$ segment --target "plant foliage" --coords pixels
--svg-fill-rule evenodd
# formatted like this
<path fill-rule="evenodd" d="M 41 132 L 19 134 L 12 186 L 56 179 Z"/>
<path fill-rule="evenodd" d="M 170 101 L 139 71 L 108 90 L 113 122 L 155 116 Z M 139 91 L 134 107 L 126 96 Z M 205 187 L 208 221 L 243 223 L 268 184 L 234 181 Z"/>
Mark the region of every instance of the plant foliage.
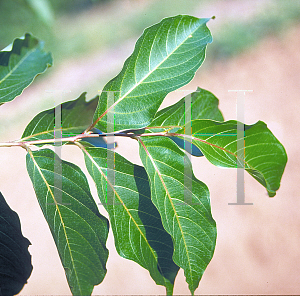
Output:
<path fill-rule="evenodd" d="M 124 258 L 134 261 L 147 270 L 156 284 L 165 286 L 167 295 L 171 295 L 178 270 L 182 268 L 191 293 L 195 292 L 206 268 L 213 256 L 217 235 L 216 224 L 212 216 L 209 191 L 206 185 L 195 177 L 189 155 L 206 157 L 213 165 L 230 168 L 243 168 L 267 189 L 269 196 L 274 196 L 279 188 L 281 179 L 287 160 L 285 149 L 262 121 L 249 126 L 233 120 L 225 121 L 218 107 L 218 99 L 210 92 L 201 88 L 165 109 L 158 110 L 166 95 L 188 83 L 204 60 L 207 44 L 213 41 L 206 23 L 210 20 L 180 15 L 164 19 L 159 23 L 147 28 L 137 42 L 133 53 L 126 61 L 120 74 L 107 83 L 100 96 L 86 103 L 85 93 L 75 100 L 36 115 L 27 126 L 20 140 L 0 144 L 1 147 L 20 146 L 27 150 L 27 169 L 40 205 L 53 237 L 73 295 L 91 295 L 94 287 L 102 282 L 105 276 L 108 253 L 106 246 L 109 225 L 107 219 L 101 215 L 91 194 L 86 177 L 79 167 L 63 160 L 45 144 L 55 147 L 65 144 L 75 145 L 83 152 L 87 169 L 96 185 L 99 198 L 108 214 L 117 252 Z M 52 62 L 51 55 L 43 51 L 43 44 L 27 33 L 24 38 L 15 40 L 11 50 L 0 51 L 0 104 L 9 102 L 21 93 L 32 81 L 36 75 L 44 71 Z M 28 249 L 29 241 L 21 235 L 17 214 L 11 211 L 1 194 L 0 226 L 1 230 L 0 241 L 8 243 L 0 248 L 2 267 L 10 271 L 0 278 L 1 292 L 10 295 L 18 293 L 26 282 L 32 270 Z M 143 167 L 132 163 L 114 151 L 115 144 L 111 142 L 111 137 L 127 137 L 139 143 L 139 152 Z M 244 146 L 239 148 L 238 131 L 242 125 Z M 61 125 L 57 128 L 55 118 L 58 109 L 61 117 Z M 14 282 L 16 289 L 5 290 L 9 276 L 11 288 Z M 18 268 L 13 267 L 12 261 L 17 260 Z"/>
<path fill-rule="evenodd" d="M 29 240 L 22 235 L 21 230 L 20 221 L 17 213 L 12 210 L 11 209 L 6 202 L 2 194 L 0 192 L 0 243 L 1 247 L 0 266 L 0 289 L 1 295 L 14 295 L 20 292 L 30 275 L 32 271 L 31 256 L 28 251 L 28 248 L 30 244 Z"/>
<path fill-rule="evenodd" d="M 16 96 L 20 95 L 25 88 L 30 84 L 37 75 L 45 71 L 48 66 L 52 65 L 52 58 L 50 54 L 43 51 L 43 43 L 29 34 L 25 34 L 24 38 L 17 39 L 13 42 L 12 49 L 9 51 L 4 50 L 0 52 L 0 105 L 13 100 Z"/>

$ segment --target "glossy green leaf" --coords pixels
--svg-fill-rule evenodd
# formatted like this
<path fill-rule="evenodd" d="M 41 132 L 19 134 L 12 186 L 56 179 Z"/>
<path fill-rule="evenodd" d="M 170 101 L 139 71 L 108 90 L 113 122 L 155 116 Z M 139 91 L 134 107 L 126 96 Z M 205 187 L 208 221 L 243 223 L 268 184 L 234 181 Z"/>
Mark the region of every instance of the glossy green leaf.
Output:
<path fill-rule="evenodd" d="M 198 286 L 203 273 L 211 259 L 214 251 L 216 239 L 216 226 L 211 214 L 209 191 L 206 185 L 200 181 L 193 175 L 191 163 L 185 154 L 172 140 L 165 137 L 143 137 L 140 143 L 140 156 L 150 179 L 152 200 L 160 213 L 163 225 L 166 230 L 172 237 L 174 244 L 174 249 L 173 260 L 179 267 L 183 268 L 187 283 L 192 294 Z"/>
<path fill-rule="evenodd" d="M 32 271 L 31 256 L 28 250 L 30 244 L 29 240 L 22 235 L 20 221 L 18 215 L 9 207 L 1 193 L 0 194 L 0 295 L 6 295 L 8 296 L 18 294 L 26 283 Z"/>
<path fill-rule="evenodd" d="M 39 74 L 45 71 L 47 67 L 52 65 L 52 59 L 51 54 L 44 51 L 43 49 L 44 43 L 28 34 L 22 39 L 15 39 L 11 51 L 6 51 L 6 49 L 0 52 L 0 105 L 6 102 L 12 101 L 16 96 L 20 95 L 25 88 L 30 85 L 34 78 Z"/>
<path fill-rule="evenodd" d="M 190 100 L 187 100 L 185 96 L 178 102 L 159 111 L 157 113 L 155 117 L 149 126 L 150 127 L 164 127 L 160 129 L 153 129 L 153 132 L 158 131 L 169 129 L 171 127 L 180 127 L 184 126 L 186 122 L 185 115 L 189 112 L 192 118 L 188 121 L 198 119 L 210 119 L 218 121 L 223 121 L 224 119 L 221 112 L 218 107 L 219 101 L 212 93 L 206 90 L 202 89 L 198 87 L 196 91 L 186 96 L 190 96 Z M 186 104 L 187 101 L 192 102 L 187 107 Z"/>
<path fill-rule="evenodd" d="M 147 130 L 151 132 L 159 132 L 168 130 L 175 132 L 180 128 L 193 119 L 211 119 L 220 121 L 224 121 L 222 114 L 218 108 L 219 100 L 210 92 L 206 90 L 202 89 L 198 87 L 196 91 L 186 96 L 176 103 L 163 109 L 158 111 L 152 123 L 148 126 Z M 187 150 L 186 144 L 184 140 L 177 137 L 170 137 L 180 148 L 184 149 L 194 156 L 204 156 L 200 149 L 199 151 L 198 146 L 192 145 L 191 149 Z"/>
<path fill-rule="evenodd" d="M 151 276 L 158 285 L 165 285 L 168 295 L 172 293 L 174 281 L 179 268 L 175 264 L 172 259 L 173 251 L 173 245 L 171 237 L 164 229 L 162 225 L 159 213 L 151 201 L 151 196 L 148 178 L 144 168 L 140 166 L 133 164 L 118 154 L 103 148 L 87 148 L 85 151 L 85 159 L 88 170 L 97 185 L 98 194 L 101 201 L 109 215 L 114 235 L 116 248 L 119 254 L 126 259 L 132 260 L 148 270 Z M 113 159 L 114 171 L 108 169 L 108 158 Z"/>
<path fill-rule="evenodd" d="M 186 84 L 193 78 L 195 73 L 202 63 L 205 57 L 205 51 L 207 44 L 211 42 L 212 38 L 210 32 L 206 26 L 209 19 L 200 19 L 190 16 L 177 15 L 179 16 L 164 19 L 159 23 L 146 29 L 137 42 L 133 53 L 126 61 L 120 74 L 110 81 L 103 89 L 96 112 L 94 116 L 94 121 L 97 121 L 96 127 L 105 132 L 115 130 L 119 130 L 145 127 L 150 124 L 158 109 L 166 95 L 170 92 L 177 89 Z M 108 122 L 114 126 L 112 127 L 107 127 Z"/>
<path fill-rule="evenodd" d="M 281 179 L 287 160 L 287 156 L 284 148 L 263 122 L 259 121 L 252 125 L 244 125 L 244 155 L 242 158 L 238 156 L 237 145 L 237 121 L 232 120 L 222 123 L 209 120 L 196 120 L 192 122 L 192 143 L 201 149 L 203 153 L 210 162 L 218 166 L 231 168 L 242 167 L 260 183 L 266 188 L 270 197 L 275 196 L 276 192 L 279 188 Z M 184 133 L 184 129 L 176 131 L 179 134 Z M 243 126 L 240 122 L 239 124 Z"/>
<path fill-rule="evenodd" d="M 57 247 L 67 278 L 69 285 L 73 295 L 91 295 L 94 286 L 102 282 L 106 273 L 106 263 L 108 256 L 108 252 L 105 245 L 108 233 L 108 220 L 100 214 L 96 204 L 91 195 L 86 178 L 82 171 L 75 165 L 59 159 L 57 155 L 51 150 L 45 149 L 46 150 L 32 151 L 29 150 L 26 158 L 27 162 L 27 169 L 35 190 L 40 205 L 51 231 Z M 61 163 L 61 167 L 56 167 Z"/>
<path fill-rule="evenodd" d="M 92 118 L 96 108 L 97 104 L 97 97 L 90 101 L 86 103 L 85 97 L 86 93 L 83 93 L 78 99 L 71 101 L 66 102 L 61 105 L 61 109 L 59 110 L 61 114 L 61 137 L 69 137 L 78 134 L 82 133 L 92 122 Z M 42 112 L 35 116 L 32 120 L 27 126 L 22 136 L 22 141 L 32 141 L 37 140 L 52 139 L 54 138 L 55 124 L 55 112 L 56 108 L 53 108 Z"/>

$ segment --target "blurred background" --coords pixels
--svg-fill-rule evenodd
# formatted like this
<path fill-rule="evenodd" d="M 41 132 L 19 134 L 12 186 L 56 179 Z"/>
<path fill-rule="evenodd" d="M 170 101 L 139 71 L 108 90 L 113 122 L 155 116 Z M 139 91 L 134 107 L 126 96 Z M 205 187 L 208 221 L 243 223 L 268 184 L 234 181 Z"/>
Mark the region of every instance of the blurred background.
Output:
<path fill-rule="evenodd" d="M 51 108 L 64 101 L 73 100 L 86 91 L 89 100 L 100 92 L 104 85 L 120 71 L 125 60 L 133 50 L 135 42 L 145 28 L 166 17 L 178 14 L 189 14 L 198 17 L 217 17 L 207 23 L 215 40 L 208 46 L 206 60 L 190 84 L 167 96 L 162 107 L 174 103 L 198 86 L 214 93 L 220 99 L 220 108 L 226 120 L 236 119 L 236 104 L 237 94 L 227 90 L 251 90 L 245 96 L 245 124 L 252 124 L 259 120 L 266 122 L 269 128 L 285 147 L 289 158 L 280 189 L 274 198 L 268 198 L 265 189 L 248 175 L 245 175 L 245 198 L 254 205 L 242 206 L 227 205 L 236 201 L 236 170 L 215 168 L 203 158 L 193 158 L 193 165 L 196 176 L 208 185 L 211 193 L 212 212 L 218 227 L 218 236 L 215 254 L 205 273 L 195 294 L 263 294 L 300 295 L 300 203 L 298 186 L 300 161 L 298 149 L 300 74 L 300 0 L 101 0 L 0 0 L 0 48 L 4 48 L 16 38 L 28 32 L 45 41 L 45 49 L 53 53 L 54 65 L 44 74 L 37 77 L 33 84 L 12 102 L 4 104 L 0 109 L 0 142 L 19 139 L 27 124 L 39 112 Z M 0 189 L 9 204 L 20 216 L 23 234 L 31 241 L 30 251 L 34 268 L 31 277 L 20 295 L 71 295 L 53 240 L 38 204 L 25 165 L 25 151 L 19 148 L 1 148 Z M 164 295 L 164 288 L 156 285 L 147 272 L 135 263 L 119 257 L 114 248 L 113 237 L 110 232 L 108 243 L 110 254 L 107 266 L 108 271 L 103 283 L 94 289 L 94 295 Z M 118 152 L 133 162 L 140 164 L 137 145 L 128 139 L 118 140 Z M 66 160 L 75 162 L 86 172 L 81 152 L 75 147 L 63 147 L 62 157 Z M 189 294 L 182 270 L 175 281 L 174 294 L 181 295 Z M 94 185 L 90 182 L 91 189 L 98 202 Z M 101 213 L 106 214 L 103 208 L 99 206 Z"/>

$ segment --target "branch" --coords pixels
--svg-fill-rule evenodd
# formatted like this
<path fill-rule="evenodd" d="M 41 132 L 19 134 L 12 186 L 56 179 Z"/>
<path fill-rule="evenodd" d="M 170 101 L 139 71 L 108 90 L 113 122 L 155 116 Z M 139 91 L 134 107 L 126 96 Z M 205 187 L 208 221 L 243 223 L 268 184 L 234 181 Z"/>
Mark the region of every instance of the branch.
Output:
<path fill-rule="evenodd" d="M 22 139 L 14 141 L 4 142 L 0 142 L 0 147 L 10 147 L 19 146 L 24 147 L 24 145 L 32 145 L 47 144 L 51 144 L 65 142 L 72 142 L 74 143 L 81 140 L 81 139 L 88 138 L 107 137 L 111 136 L 128 137 L 135 139 L 138 137 L 153 136 L 180 136 L 184 137 L 187 136 L 183 134 L 169 133 L 165 132 L 151 133 L 145 133 L 139 134 L 133 133 L 137 130 L 124 130 L 126 131 L 122 131 L 107 133 L 98 134 L 92 133 L 83 133 L 75 136 L 62 138 L 56 138 L 37 140 L 29 141 L 25 141 Z"/>

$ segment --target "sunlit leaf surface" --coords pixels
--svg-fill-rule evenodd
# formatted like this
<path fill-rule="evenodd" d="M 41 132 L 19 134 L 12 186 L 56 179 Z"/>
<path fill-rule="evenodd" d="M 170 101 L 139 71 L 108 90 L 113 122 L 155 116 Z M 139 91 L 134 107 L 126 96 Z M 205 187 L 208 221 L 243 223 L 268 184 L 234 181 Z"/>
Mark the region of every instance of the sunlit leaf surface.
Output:
<path fill-rule="evenodd" d="M 96 112 L 94 116 L 94 121 L 98 121 L 96 127 L 105 132 L 115 130 L 120 130 L 132 128 L 140 128 L 149 125 L 165 96 L 170 92 L 188 83 L 193 78 L 195 73 L 202 63 L 205 57 L 205 51 L 207 44 L 211 42 L 212 38 L 210 32 L 206 26 L 209 19 L 199 19 L 194 17 L 178 15 L 178 16 L 164 19 L 159 23 L 146 29 L 137 42 L 133 53 L 126 61 L 120 74 L 110 81 L 103 89 Z M 113 124 L 112 128 L 109 124 Z"/>
<path fill-rule="evenodd" d="M 118 154 L 102 148 L 88 148 L 84 150 L 87 168 L 97 186 L 99 198 L 109 215 L 114 235 L 116 248 L 118 252 L 122 257 L 135 261 L 143 267 L 147 269 L 155 282 L 166 287 L 168 294 L 172 294 L 174 280 L 179 268 L 172 260 L 173 250 L 173 245 L 171 237 L 164 229 L 162 225 L 160 216 L 151 199 L 150 187 L 146 171 L 143 167 L 133 164 Z M 114 172 L 109 166 L 109 159 L 113 159 Z"/>
<path fill-rule="evenodd" d="M 150 179 L 151 189 L 151 197 L 161 216 L 163 225 L 166 230 L 172 237 L 174 244 L 174 250 L 173 261 L 180 267 L 184 269 L 184 273 L 191 293 L 194 293 L 205 270 L 213 255 L 216 239 L 216 225 L 211 213 L 209 193 L 207 186 L 193 175 L 191 164 L 184 152 L 178 148 L 172 140 L 165 137 L 148 137 L 140 142 L 140 156 Z"/>
<path fill-rule="evenodd" d="M 105 245 L 108 233 L 108 220 L 100 214 L 95 202 L 92 198 L 86 178 L 82 171 L 75 165 L 59 159 L 52 150 L 46 149 L 38 151 L 29 151 L 27 155 L 27 169 L 35 190 L 40 205 L 49 226 L 57 247 L 67 278 L 69 285 L 73 295 L 91 295 L 94 286 L 100 284 L 104 278 L 106 273 L 106 263 L 108 256 L 108 252 Z"/>

